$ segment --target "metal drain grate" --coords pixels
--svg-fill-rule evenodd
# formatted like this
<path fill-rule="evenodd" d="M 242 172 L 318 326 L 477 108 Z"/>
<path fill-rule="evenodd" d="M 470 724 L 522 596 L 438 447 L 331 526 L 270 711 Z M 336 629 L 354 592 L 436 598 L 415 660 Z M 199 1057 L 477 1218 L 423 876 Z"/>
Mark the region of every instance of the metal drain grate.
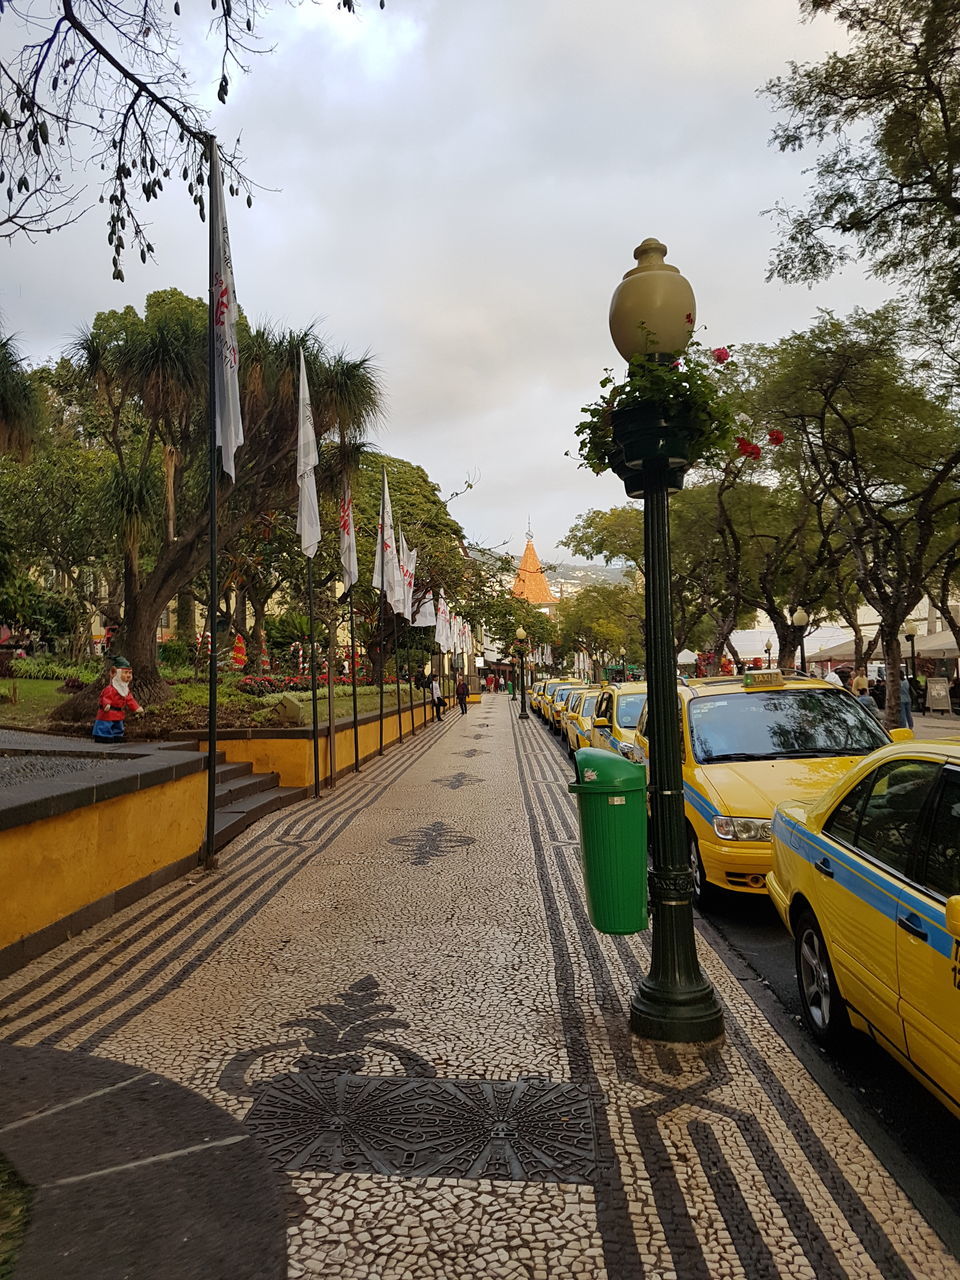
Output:
<path fill-rule="evenodd" d="M 596 1178 L 597 1146 L 592 1100 L 577 1085 L 540 1080 L 500 1081 L 420 1079 L 350 1075 L 328 1076 L 303 1072 L 277 1078 L 258 1096 L 245 1121 L 276 1164 L 285 1171 L 310 1169 L 420 1177 L 486 1178 L 587 1184 Z"/>

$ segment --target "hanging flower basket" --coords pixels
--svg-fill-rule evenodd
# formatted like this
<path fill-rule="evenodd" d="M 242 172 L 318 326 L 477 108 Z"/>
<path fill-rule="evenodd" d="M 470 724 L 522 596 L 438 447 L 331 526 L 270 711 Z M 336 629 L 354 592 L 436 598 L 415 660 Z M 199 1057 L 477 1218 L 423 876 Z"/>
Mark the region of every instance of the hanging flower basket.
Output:
<path fill-rule="evenodd" d="M 642 469 L 626 461 L 622 447 L 616 444 L 609 455 L 609 468 L 623 481 L 626 495 L 631 498 L 640 499 L 644 498 L 644 473 Z M 668 493 L 675 493 L 683 488 L 684 476 L 689 464 L 685 459 L 675 464 L 671 458 L 668 469 Z M 657 452 L 651 458 L 663 457 L 663 453 Z"/>
<path fill-rule="evenodd" d="M 666 458 L 671 468 L 686 468 L 690 463 L 691 449 L 694 442 L 692 433 L 677 423 L 664 418 L 658 407 L 640 405 L 611 409 L 610 415 L 613 441 L 619 446 L 626 466 L 640 470 L 649 459 Z"/>

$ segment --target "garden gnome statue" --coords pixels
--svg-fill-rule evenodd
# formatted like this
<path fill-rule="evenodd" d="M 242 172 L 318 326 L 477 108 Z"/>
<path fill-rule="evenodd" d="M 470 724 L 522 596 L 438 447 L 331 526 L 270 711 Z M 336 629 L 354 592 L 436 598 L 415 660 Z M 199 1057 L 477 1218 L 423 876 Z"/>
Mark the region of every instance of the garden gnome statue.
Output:
<path fill-rule="evenodd" d="M 101 742 L 123 742 L 125 735 L 125 715 L 128 710 L 140 714 L 143 710 L 130 693 L 133 672 L 129 660 L 125 657 L 118 655 L 111 658 L 110 681 L 100 694 L 97 716 L 93 725 L 93 738 Z"/>

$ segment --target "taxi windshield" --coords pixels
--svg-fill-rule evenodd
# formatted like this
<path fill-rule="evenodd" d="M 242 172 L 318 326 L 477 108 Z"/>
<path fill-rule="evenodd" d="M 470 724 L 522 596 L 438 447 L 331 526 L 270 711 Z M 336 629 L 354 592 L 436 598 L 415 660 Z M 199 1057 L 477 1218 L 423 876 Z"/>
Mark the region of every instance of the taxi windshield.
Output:
<path fill-rule="evenodd" d="M 746 692 L 692 699 L 689 704 L 689 723 L 694 756 L 699 763 L 775 759 L 828 757 L 866 754 L 890 742 L 874 717 L 853 698 L 827 689 L 786 689 L 763 694 Z"/>
<path fill-rule="evenodd" d="M 646 694 L 639 693 L 637 694 L 621 695 L 617 702 L 616 715 L 616 722 L 618 727 L 628 729 L 637 727 L 646 699 Z"/>
<path fill-rule="evenodd" d="M 561 688 L 556 694 L 554 701 L 559 704 L 564 704 L 575 690 L 574 688 Z"/>

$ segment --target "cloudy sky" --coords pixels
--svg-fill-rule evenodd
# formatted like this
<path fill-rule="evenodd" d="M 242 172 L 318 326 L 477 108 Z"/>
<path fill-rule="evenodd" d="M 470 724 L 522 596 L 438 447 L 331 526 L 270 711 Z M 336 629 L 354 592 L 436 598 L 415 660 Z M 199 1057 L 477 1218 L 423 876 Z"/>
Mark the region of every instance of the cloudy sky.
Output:
<path fill-rule="evenodd" d="M 763 282 L 775 227 L 760 211 L 802 193 L 804 157 L 782 157 L 767 145 L 773 119 L 756 88 L 794 61 L 816 60 L 839 40 L 831 21 L 799 24 L 796 0 L 670 0 L 388 0 L 384 12 L 369 0 L 358 19 L 321 4 L 276 5 L 262 29 L 274 52 L 255 60 L 223 109 L 216 104 L 217 52 L 196 27 L 184 47 L 223 143 L 240 136 L 248 171 L 264 189 L 251 209 L 232 203 L 230 225 L 239 301 L 250 316 L 299 327 L 314 321 L 333 346 L 373 353 L 384 377 L 388 407 L 379 447 L 423 465 L 447 494 L 473 479 L 475 487 L 450 507 L 474 541 L 521 551 L 528 516 L 543 559 L 566 555 L 555 546 L 580 512 L 626 501 L 615 477 L 593 477 L 567 458 L 581 406 L 593 398 L 603 367 L 619 362 L 606 330 L 609 297 L 645 236 L 661 237 L 697 293 L 699 319 L 711 344 L 775 339 L 808 323 L 817 308 L 876 304 L 883 294 L 854 271 L 814 291 Z M 0 246 L 0 315 L 32 362 L 52 357 L 100 309 L 142 304 L 147 291 L 173 285 L 196 297 L 205 293 L 207 236 L 179 184 L 171 184 L 153 209 L 157 262 L 125 264 L 126 284 L 112 282 L 101 208 L 55 236 Z M 9 7 L 0 36 L 7 49 L 17 38 Z"/>

